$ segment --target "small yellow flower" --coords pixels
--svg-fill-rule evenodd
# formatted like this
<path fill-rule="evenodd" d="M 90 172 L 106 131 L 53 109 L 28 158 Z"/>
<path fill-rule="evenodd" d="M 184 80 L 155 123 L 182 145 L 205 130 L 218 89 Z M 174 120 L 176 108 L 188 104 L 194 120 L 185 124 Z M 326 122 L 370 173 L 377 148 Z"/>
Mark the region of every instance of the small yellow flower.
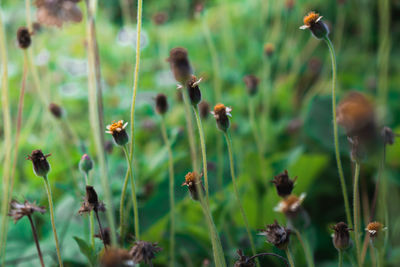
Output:
<path fill-rule="evenodd" d="M 108 131 L 106 131 L 106 133 L 113 134 L 116 132 L 120 132 L 125 129 L 128 123 L 127 121 L 124 125 L 123 120 L 118 120 L 120 121 L 110 124 L 112 125 L 107 125 L 106 127 Z"/>
<path fill-rule="evenodd" d="M 310 28 L 313 25 L 320 21 L 323 18 L 318 13 L 311 11 L 303 18 L 304 25 L 299 28 L 304 29 Z"/>
<path fill-rule="evenodd" d="M 388 228 L 384 227 L 383 228 L 383 224 L 379 222 L 372 222 L 368 224 L 365 230 L 368 232 L 371 237 L 375 237 L 377 235 L 381 232 L 386 230 Z"/>
<path fill-rule="evenodd" d="M 128 122 L 127 122 L 124 124 L 123 120 L 119 120 L 119 121 L 106 126 L 107 130 L 106 133 L 108 133 L 112 135 L 117 145 L 122 146 L 126 145 L 129 141 L 129 137 L 125 130 L 126 126 L 127 126 Z"/>

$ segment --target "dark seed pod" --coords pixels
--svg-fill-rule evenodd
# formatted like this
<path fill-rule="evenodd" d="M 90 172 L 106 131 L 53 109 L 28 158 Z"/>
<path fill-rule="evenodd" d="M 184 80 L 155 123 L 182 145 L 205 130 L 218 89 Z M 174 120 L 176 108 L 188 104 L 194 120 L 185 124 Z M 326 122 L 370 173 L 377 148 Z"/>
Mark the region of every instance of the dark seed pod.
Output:
<path fill-rule="evenodd" d="M 17 40 L 18 44 L 21 49 L 27 49 L 31 44 L 31 35 L 28 29 L 29 28 L 24 27 L 20 27 L 17 32 Z"/>
<path fill-rule="evenodd" d="M 286 169 L 284 172 L 274 177 L 274 180 L 270 181 L 275 185 L 278 195 L 281 197 L 286 197 L 290 195 L 291 194 L 294 187 L 294 184 L 297 179 L 297 177 L 295 177 L 292 181 L 289 177 L 288 172 Z"/>
<path fill-rule="evenodd" d="M 349 231 L 352 230 L 348 228 L 347 224 L 343 222 L 340 222 L 335 225 L 331 228 L 334 230 L 333 239 L 333 243 L 336 249 L 340 250 L 344 250 L 348 248 L 350 245 L 350 236 Z"/>
<path fill-rule="evenodd" d="M 200 83 L 201 79 L 197 80 L 197 77 L 193 75 L 192 75 L 188 82 L 187 81 L 187 86 L 186 86 L 189 98 L 192 105 L 195 106 L 201 101 L 201 92 L 198 85 Z"/>
<path fill-rule="evenodd" d="M 192 73 L 192 69 L 188 58 L 188 53 L 186 49 L 181 47 L 176 47 L 171 50 L 170 53 L 168 60 L 169 63 L 174 76 L 177 82 L 182 83 L 180 84 L 185 85 L 190 78 Z"/>
<path fill-rule="evenodd" d="M 168 109 L 168 103 L 166 95 L 161 93 L 157 95 L 155 99 L 156 105 L 156 112 L 162 115 L 166 113 Z"/>
<path fill-rule="evenodd" d="M 392 130 L 391 128 L 384 126 L 381 132 L 381 134 L 383 138 L 384 145 L 392 145 L 394 144 L 396 135 L 395 134 Z"/>
<path fill-rule="evenodd" d="M 48 173 L 50 170 L 50 165 L 47 159 L 51 154 L 44 155 L 41 150 L 35 150 L 30 154 L 32 155 L 28 155 L 26 159 L 29 160 L 31 160 L 33 164 L 34 173 L 38 176 L 42 177 L 46 177 Z"/>
<path fill-rule="evenodd" d="M 50 103 L 49 105 L 49 109 L 52 114 L 55 118 L 60 119 L 62 117 L 63 113 L 63 112 L 62 108 L 58 105 L 54 103 Z"/>
<path fill-rule="evenodd" d="M 155 258 L 155 254 L 161 251 L 162 249 L 156 244 L 158 243 L 153 243 L 142 241 L 136 241 L 134 245 L 129 252 L 131 256 L 133 261 L 137 264 L 142 262 L 147 264 L 151 264 L 153 259 Z"/>
<path fill-rule="evenodd" d="M 254 75 L 246 75 L 243 79 L 243 80 L 246 85 L 247 90 L 249 95 L 252 96 L 253 96 L 257 93 L 258 89 L 259 79 Z"/>
<path fill-rule="evenodd" d="M 288 229 L 284 227 L 279 225 L 277 221 L 275 220 L 274 224 L 267 225 L 266 229 L 262 230 L 259 234 L 265 236 L 267 240 L 267 242 L 272 244 L 278 248 L 284 250 L 287 248 L 288 244 L 289 244 L 291 231 Z"/>

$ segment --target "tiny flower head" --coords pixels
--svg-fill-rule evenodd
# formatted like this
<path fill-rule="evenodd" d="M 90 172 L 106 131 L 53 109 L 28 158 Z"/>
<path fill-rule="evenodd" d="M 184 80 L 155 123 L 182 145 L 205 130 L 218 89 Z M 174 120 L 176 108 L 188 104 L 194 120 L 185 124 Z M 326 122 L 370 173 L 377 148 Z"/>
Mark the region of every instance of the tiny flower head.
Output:
<path fill-rule="evenodd" d="M 365 230 L 366 230 L 370 237 L 373 238 L 377 237 L 382 234 L 382 232 L 386 230 L 387 228 L 383 226 L 383 224 L 375 221 L 368 224 Z"/>
<path fill-rule="evenodd" d="M 155 108 L 157 113 L 162 115 L 166 113 L 168 109 L 168 103 L 166 95 L 160 93 L 159 95 L 158 93 L 155 99 Z"/>
<path fill-rule="evenodd" d="M 192 75 L 190 79 L 188 81 L 186 86 L 189 98 L 192 105 L 195 106 L 201 101 L 201 92 L 199 88 L 199 83 L 201 82 L 202 78 L 198 79 L 197 78 L 196 76 Z"/>
<path fill-rule="evenodd" d="M 142 241 L 138 241 L 136 242 L 135 242 L 133 247 L 130 250 L 130 254 L 134 263 L 138 264 L 142 262 L 147 264 L 151 264 L 153 259 L 155 258 L 155 254 L 161 251 L 163 249 L 156 244 L 158 243 L 153 243 Z"/>
<path fill-rule="evenodd" d="M 192 73 L 192 69 L 188 58 L 188 53 L 186 49 L 181 47 L 177 47 L 175 48 L 174 48 L 170 51 L 170 55 L 168 59 L 168 61 L 170 64 L 171 69 L 176 80 L 178 82 L 183 85 L 190 79 Z"/>
<path fill-rule="evenodd" d="M 152 20 L 155 25 L 161 25 L 165 24 L 165 23 L 168 19 L 168 14 L 165 12 L 159 12 L 155 13 L 152 17 Z"/>
<path fill-rule="evenodd" d="M 251 96 L 254 96 L 257 92 L 258 91 L 259 79 L 254 75 L 246 75 L 243 79 L 244 82 L 246 86 L 248 94 Z"/>
<path fill-rule="evenodd" d="M 24 27 L 20 27 L 17 32 L 17 42 L 20 48 L 23 49 L 27 49 L 31 44 L 31 34 L 28 29 L 29 28 Z"/>
<path fill-rule="evenodd" d="M 289 178 L 288 172 L 286 169 L 284 172 L 274 177 L 274 180 L 270 181 L 275 185 L 278 195 L 281 197 L 286 197 L 290 195 L 291 194 L 294 187 L 294 184 L 297 179 L 297 175 L 293 180 Z"/>
<path fill-rule="evenodd" d="M 27 201 L 26 201 L 22 204 L 15 200 L 12 200 L 10 204 L 10 210 L 8 216 L 12 217 L 15 223 L 25 216 L 31 216 L 34 212 L 45 213 L 45 208 L 40 206 L 37 206 L 36 203 L 31 203 Z"/>
<path fill-rule="evenodd" d="M 105 207 L 104 203 L 103 203 L 98 200 L 98 196 L 93 186 L 86 185 L 86 194 L 83 202 L 81 207 L 78 212 L 79 214 L 86 213 L 90 213 L 92 210 L 96 212 L 100 211 L 104 212 L 105 211 Z"/>
<path fill-rule="evenodd" d="M 214 109 L 211 113 L 214 117 L 216 120 L 218 128 L 222 131 L 225 132 L 227 131 L 230 125 L 230 122 L 228 116 L 231 116 L 231 113 L 229 113 L 233 110 L 229 107 L 227 107 L 223 104 L 219 104 L 215 105 Z"/>
<path fill-rule="evenodd" d="M 240 250 L 237 250 L 237 255 L 238 253 L 239 259 L 234 263 L 234 267 L 255 267 L 256 265 L 254 258 L 250 257 L 247 256 L 243 254 L 242 250 L 238 249 Z"/>
<path fill-rule="evenodd" d="M 321 39 L 325 37 L 329 34 L 329 30 L 327 26 L 322 20 L 322 16 L 318 15 L 320 14 L 313 12 L 310 12 L 305 16 L 303 20 L 304 24 L 299 28 L 303 30 L 308 29 L 312 32 L 312 33 L 317 39 Z"/>
<path fill-rule="evenodd" d="M 288 229 L 284 227 L 279 225 L 277 221 L 275 219 L 274 224 L 267 225 L 267 227 L 260 232 L 259 235 L 261 235 L 265 236 L 267 240 L 265 241 L 272 244 L 278 248 L 284 250 L 286 249 L 289 243 L 291 231 Z"/>
<path fill-rule="evenodd" d="M 84 154 L 81 158 L 80 162 L 79 163 L 79 168 L 83 173 L 87 173 L 91 170 L 93 169 L 93 162 L 89 155 L 88 154 Z"/>
<path fill-rule="evenodd" d="M 331 228 L 334 230 L 333 237 L 333 243 L 336 249 L 339 250 L 343 250 L 347 249 L 350 245 L 350 236 L 349 231 L 352 229 L 349 229 L 347 224 L 343 222 L 340 222 L 335 225 Z"/>
<path fill-rule="evenodd" d="M 285 214 L 286 216 L 291 217 L 295 217 L 300 209 L 301 205 L 304 200 L 307 194 L 303 193 L 298 198 L 296 195 L 292 194 L 288 196 L 284 199 L 279 202 L 278 206 L 273 209 L 276 211 L 281 212 Z"/>
<path fill-rule="evenodd" d="M 119 120 L 119 121 L 106 126 L 107 130 L 106 133 L 108 133 L 112 135 L 114 140 L 117 145 L 123 146 L 127 144 L 129 140 L 129 137 L 125 129 L 128 123 L 129 122 L 124 123 L 123 120 Z"/>
<path fill-rule="evenodd" d="M 59 105 L 54 103 L 50 103 L 49 106 L 49 110 L 56 119 L 60 119 L 62 117 L 63 113 L 63 109 Z"/>
<path fill-rule="evenodd" d="M 44 155 L 41 150 L 33 150 L 31 154 L 26 157 L 26 159 L 32 161 L 34 173 L 38 176 L 43 177 L 47 176 L 47 175 L 50 170 L 50 165 L 48 161 L 47 162 L 47 157 L 51 156 L 51 154 Z"/>
<path fill-rule="evenodd" d="M 191 196 L 193 200 L 199 200 L 200 198 L 198 190 L 199 187 L 202 192 L 202 194 L 204 193 L 204 189 L 203 185 L 201 181 L 201 176 L 203 175 L 196 173 L 198 172 L 188 172 L 185 177 L 185 182 L 181 185 L 183 186 L 187 186 L 189 190 Z"/>

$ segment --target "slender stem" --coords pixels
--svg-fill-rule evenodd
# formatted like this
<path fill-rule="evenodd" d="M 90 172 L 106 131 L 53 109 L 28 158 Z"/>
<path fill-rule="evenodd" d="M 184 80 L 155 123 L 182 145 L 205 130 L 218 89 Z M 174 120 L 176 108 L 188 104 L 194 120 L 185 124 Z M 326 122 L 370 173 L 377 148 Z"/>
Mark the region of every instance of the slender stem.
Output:
<path fill-rule="evenodd" d="M 263 146 L 258 130 L 255 118 L 255 104 L 254 97 L 250 96 L 248 107 L 249 111 L 249 121 L 251 126 L 254 139 L 257 146 L 257 150 L 261 161 L 263 157 Z"/>
<path fill-rule="evenodd" d="M 134 181 L 133 174 L 132 163 L 129 159 L 128 151 L 127 150 L 126 146 L 124 146 L 122 147 L 126 157 L 128 163 L 130 176 L 131 190 L 132 199 L 133 203 L 134 220 L 135 232 L 135 238 L 136 240 L 140 240 L 139 218 L 138 208 L 136 192 L 136 187 Z M 122 236 L 122 231 L 121 234 Z"/>
<path fill-rule="evenodd" d="M 198 106 L 196 105 L 197 106 L 193 106 L 194 113 L 195 115 L 199 133 L 200 139 L 201 148 L 203 165 L 203 172 L 205 185 L 206 195 L 206 199 L 208 203 L 209 201 L 209 193 L 208 176 L 207 165 L 206 150 L 206 146 L 205 141 L 204 132 L 199 113 Z"/>
<path fill-rule="evenodd" d="M 338 267 L 342 267 L 343 265 L 343 254 L 342 250 L 339 249 L 338 252 Z"/>
<path fill-rule="evenodd" d="M 359 191 L 358 193 L 359 181 L 360 165 L 357 161 L 355 164 L 354 184 L 353 193 L 353 206 L 354 226 L 354 235 L 356 246 L 356 252 L 358 265 L 361 266 L 360 251 L 360 241 L 359 236 L 360 232 L 359 217 Z"/>
<path fill-rule="evenodd" d="M 309 245 L 308 240 L 307 241 L 305 237 L 303 241 L 303 239 L 300 232 L 296 229 L 294 229 L 296 235 L 303 249 L 306 259 L 307 263 L 309 267 L 314 267 L 314 262 L 312 254 L 311 254 Z"/>
<path fill-rule="evenodd" d="M 94 230 L 94 220 L 93 213 L 90 213 L 89 217 L 90 235 L 90 239 L 93 250 L 95 247 Z M 84 176 L 86 184 L 87 185 L 89 185 L 89 176 L 88 172 L 84 172 Z"/>
<path fill-rule="evenodd" d="M 277 254 L 273 253 L 260 253 L 258 254 L 254 255 L 248 259 L 250 260 L 258 257 L 265 256 L 273 256 L 278 258 L 284 261 L 287 267 L 288 265 L 289 267 L 289 263 L 286 258 L 283 257 Z"/>
<path fill-rule="evenodd" d="M 61 267 L 63 266 L 63 262 L 62 262 L 59 244 L 57 233 L 55 225 L 54 215 L 53 204 L 51 189 L 47 176 L 43 177 L 46 190 L 48 198 L 50 215 L 52 227 L 53 232 L 56 246 L 58 260 L 59 262 L 59 266 Z"/>
<path fill-rule="evenodd" d="M 343 199 L 344 197 L 345 210 L 348 224 L 351 229 L 353 225 L 351 217 L 350 208 L 347 192 L 347 189 L 344 176 L 342 165 L 340 157 L 339 145 L 338 128 L 336 120 L 336 74 L 337 70 L 336 63 L 336 58 L 334 48 L 332 43 L 327 35 L 324 39 L 326 42 L 330 52 L 332 64 L 332 104 L 333 124 L 334 140 L 336 160 L 337 164 L 340 181 L 342 189 Z"/>
<path fill-rule="evenodd" d="M 294 267 L 295 266 L 293 258 L 291 253 L 289 249 L 290 248 L 286 248 L 285 250 L 289 263 L 290 267 Z"/>
<path fill-rule="evenodd" d="M 96 218 L 98 222 L 99 227 L 99 231 L 101 239 L 102 239 L 105 250 L 107 250 L 106 244 L 105 241 L 103 234 L 104 233 L 103 230 L 100 219 L 98 213 L 98 211 L 96 210 L 92 211 L 95 213 Z"/>
<path fill-rule="evenodd" d="M 232 144 L 231 139 L 228 133 L 224 132 L 225 137 L 227 144 L 230 163 L 231 175 L 233 185 L 236 198 L 246 229 L 249 239 L 253 255 L 254 254 L 256 254 L 256 251 L 253 239 L 246 214 L 241 202 L 239 193 L 236 181 L 236 177 L 234 168 L 234 163 L 232 149 Z"/>
<path fill-rule="evenodd" d="M 45 266 L 43 260 L 42 252 L 41 251 L 38 238 L 36 229 L 32 219 L 31 215 L 27 215 L 28 219 L 29 219 L 32 230 L 33 235 L 37 250 L 41 265 L 43 267 Z"/>
<path fill-rule="evenodd" d="M 161 130 L 165 145 L 168 151 L 169 163 L 169 186 L 170 208 L 170 266 L 175 266 L 175 211 L 175 207 L 174 184 L 174 163 L 172 151 L 170 142 L 168 138 L 164 116 L 161 116 Z"/>

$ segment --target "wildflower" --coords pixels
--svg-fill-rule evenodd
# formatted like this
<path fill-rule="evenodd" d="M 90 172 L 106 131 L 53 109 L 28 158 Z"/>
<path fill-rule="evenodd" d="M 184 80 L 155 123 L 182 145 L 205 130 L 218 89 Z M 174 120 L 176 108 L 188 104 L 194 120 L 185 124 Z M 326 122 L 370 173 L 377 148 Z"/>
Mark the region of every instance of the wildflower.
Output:
<path fill-rule="evenodd" d="M 131 256 L 128 250 L 117 248 L 110 248 L 106 250 L 105 250 L 103 255 L 100 258 L 100 266 L 105 267 L 119 267 L 132 266 L 134 265 L 132 261 Z"/>
<path fill-rule="evenodd" d="M 29 28 L 24 27 L 20 27 L 17 32 L 17 40 L 18 44 L 21 49 L 27 49 L 31 44 L 31 35 L 28 29 Z"/>
<path fill-rule="evenodd" d="M 86 213 L 90 213 L 92 210 L 96 212 L 101 211 L 105 212 L 105 207 L 104 203 L 103 203 L 98 200 L 98 196 L 93 186 L 86 185 L 86 194 L 84 200 L 81 207 L 78 212 L 79 214 Z"/>
<path fill-rule="evenodd" d="M 152 20 L 155 25 L 161 25 L 165 24 L 165 23 L 168 19 L 168 14 L 165 12 L 159 12 L 155 13 L 152 17 Z"/>
<path fill-rule="evenodd" d="M 138 241 L 136 242 L 135 242 L 133 247 L 131 248 L 129 252 L 131 256 L 133 261 L 137 264 L 141 262 L 143 262 L 147 264 L 151 264 L 152 260 L 155 258 L 155 254 L 161 251 L 162 249 L 156 244 L 158 243 L 153 243 L 142 241 Z"/>
<path fill-rule="evenodd" d="M 201 176 L 203 175 L 196 173 L 198 172 L 188 172 L 185 177 L 185 181 L 182 185 L 182 186 L 187 185 L 191 196 L 193 200 L 198 200 L 200 199 L 198 189 L 198 187 L 200 187 L 202 192 L 200 193 L 204 193 L 205 190 L 203 185 L 201 181 Z"/>
<path fill-rule="evenodd" d="M 289 177 L 288 172 L 286 169 L 284 172 L 274 177 L 274 180 L 270 181 L 275 185 L 278 195 L 281 197 L 286 197 L 290 195 L 293 189 L 295 181 L 297 180 L 297 175 L 292 181 Z"/>
<path fill-rule="evenodd" d="M 239 259 L 234 263 L 234 267 L 255 267 L 256 265 L 254 259 L 250 257 L 245 256 L 242 251 L 243 250 L 239 250 L 241 249 L 237 250 L 237 255 L 238 253 Z"/>
<path fill-rule="evenodd" d="M 82 13 L 76 4 L 81 0 L 37 0 L 33 3 L 37 6 L 37 19 L 39 23 L 49 26 L 55 26 L 60 27 L 66 22 L 72 22 L 79 23 L 82 19 Z"/>
<path fill-rule="evenodd" d="M 168 109 L 168 103 L 166 95 L 159 93 L 161 94 L 157 94 L 156 99 L 155 97 L 156 106 L 155 108 L 157 113 L 162 115 L 166 113 Z"/>
<path fill-rule="evenodd" d="M 225 107 L 225 105 L 223 104 L 218 104 L 214 106 L 214 111 L 211 112 L 216 120 L 218 128 L 222 131 L 225 132 L 227 131 L 230 125 L 230 122 L 228 116 L 231 116 L 230 112 L 233 110 L 229 107 Z"/>
<path fill-rule="evenodd" d="M 278 248 L 284 250 L 288 247 L 288 243 L 289 245 L 291 230 L 279 225 L 277 221 L 275 219 L 274 224 L 267 225 L 266 229 L 262 230 L 259 234 L 265 236 L 267 240 L 267 242 L 272 244 Z"/>
<path fill-rule="evenodd" d="M 246 85 L 247 90 L 249 95 L 252 96 L 253 96 L 257 93 L 258 89 L 259 79 L 254 75 L 246 75 L 243 79 L 243 80 Z"/>
<path fill-rule="evenodd" d="M 197 79 L 197 77 L 193 75 L 191 75 L 191 78 L 187 80 L 186 87 L 190 101 L 190 103 L 194 106 L 196 106 L 201 100 L 201 92 L 198 86 L 202 79 L 203 78 Z M 178 88 L 179 89 L 180 89 L 184 86 L 179 85 Z"/>
<path fill-rule="evenodd" d="M 210 106 L 208 102 L 204 100 L 199 103 L 199 107 L 200 117 L 203 119 L 207 119 L 210 113 Z"/>
<path fill-rule="evenodd" d="M 34 172 L 37 176 L 44 177 L 46 177 L 48 173 L 50 170 L 50 165 L 48 161 L 47 162 L 47 157 L 51 156 L 51 154 L 44 155 L 41 150 L 33 150 L 31 154 L 26 157 L 27 160 L 31 160 L 33 164 L 33 168 Z"/>
<path fill-rule="evenodd" d="M 271 57 L 274 53 L 275 51 L 275 47 L 273 43 L 266 43 L 264 46 L 264 52 L 266 56 Z"/>
<path fill-rule="evenodd" d="M 98 232 L 100 233 L 94 235 L 94 237 L 98 238 L 103 241 L 104 245 L 110 246 L 111 244 L 111 239 L 110 228 L 106 227 L 107 228 L 102 229 L 102 233 Z"/>
<path fill-rule="evenodd" d="M 383 138 L 383 141 L 384 145 L 393 145 L 395 141 L 396 134 L 394 133 L 392 129 L 386 126 L 382 128 L 381 134 Z"/>
<path fill-rule="evenodd" d="M 384 227 L 382 223 L 378 222 L 374 221 L 376 222 L 370 222 L 367 226 L 365 230 L 366 230 L 370 238 L 370 240 L 372 244 L 374 247 L 379 249 L 383 247 L 385 238 L 384 237 L 383 232 L 387 230 L 387 227 Z"/>
<path fill-rule="evenodd" d="M 25 216 L 30 216 L 35 212 L 45 213 L 45 208 L 40 206 L 37 206 L 36 203 L 31 203 L 27 200 L 22 204 L 15 200 L 10 201 L 10 210 L 8 216 L 13 217 L 14 223 L 15 223 Z"/>
<path fill-rule="evenodd" d="M 296 195 L 292 194 L 286 197 L 286 198 L 279 202 L 278 206 L 273 209 L 276 211 L 281 212 L 285 214 L 286 216 L 291 217 L 295 217 L 300 209 L 301 205 L 304 200 L 307 194 L 303 193 L 298 198 Z"/>
<path fill-rule="evenodd" d="M 352 229 L 349 229 L 347 224 L 343 222 L 340 222 L 335 225 L 331 228 L 334 230 L 333 239 L 333 243 L 336 249 L 339 250 L 343 250 L 347 249 L 350 245 L 350 236 L 349 231 Z"/>
<path fill-rule="evenodd" d="M 60 119 L 62 117 L 63 113 L 63 112 L 62 108 L 58 105 L 54 103 L 50 103 L 49 105 L 49 109 L 52 114 L 55 118 Z"/>
<path fill-rule="evenodd" d="M 192 70 L 188 57 L 188 53 L 186 49 L 181 47 L 176 47 L 171 50 L 170 53 L 168 60 L 169 63 L 174 76 L 177 82 L 182 83 L 180 84 L 185 85 L 187 81 L 191 78 Z"/>
<path fill-rule="evenodd" d="M 81 158 L 81 159 L 79 163 L 79 168 L 82 172 L 87 173 L 91 170 L 93 169 L 93 162 L 89 155 L 88 154 L 84 154 Z"/>
<path fill-rule="evenodd" d="M 125 129 L 128 123 L 127 121 L 124 125 L 124 123 L 123 120 L 119 120 L 119 121 L 106 126 L 107 130 L 106 133 L 112 134 L 114 140 L 117 145 L 123 146 L 127 144 L 129 140 L 129 137 Z"/>
<path fill-rule="evenodd" d="M 303 25 L 299 28 L 303 30 L 308 28 L 317 39 L 321 39 L 325 37 L 329 34 L 329 30 L 327 26 L 322 20 L 322 16 L 319 16 L 319 14 L 314 12 L 310 12 L 303 18 L 304 25 Z"/>

